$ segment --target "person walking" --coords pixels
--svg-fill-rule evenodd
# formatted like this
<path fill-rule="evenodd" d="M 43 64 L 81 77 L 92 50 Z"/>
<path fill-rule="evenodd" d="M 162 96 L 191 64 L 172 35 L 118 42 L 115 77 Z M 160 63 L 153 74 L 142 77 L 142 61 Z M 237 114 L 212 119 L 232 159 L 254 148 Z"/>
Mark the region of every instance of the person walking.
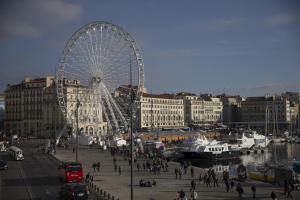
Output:
<path fill-rule="evenodd" d="M 230 185 L 231 187 L 231 189 L 232 191 L 235 184 L 233 179 L 231 179 Z"/>
<path fill-rule="evenodd" d="M 92 167 L 93 167 L 94 172 L 96 172 L 96 163 L 93 163 Z"/>
<path fill-rule="evenodd" d="M 273 200 L 277 200 L 277 195 L 273 192 L 275 191 L 272 191 L 270 197 L 271 195 L 271 199 Z"/>
<path fill-rule="evenodd" d="M 251 189 L 253 196 L 254 200 L 256 197 L 256 186 L 254 185 L 252 185 Z"/>
<path fill-rule="evenodd" d="M 86 183 L 89 182 L 90 177 L 90 173 L 89 172 L 86 174 L 85 181 Z"/>
<path fill-rule="evenodd" d="M 178 176 L 179 172 L 177 166 L 174 171 L 176 178 L 177 180 L 178 178 Z"/>
<path fill-rule="evenodd" d="M 292 191 L 292 187 L 288 186 L 287 195 L 287 199 L 291 198 L 292 200 L 293 198 Z"/>
<path fill-rule="evenodd" d="M 100 166 L 101 166 L 100 162 L 97 162 L 96 169 L 97 167 L 97 172 L 101 171 L 100 170 Z"/>
<path fill-rule="evenodd" d="M 191 174 L 191 178 L 194 178 L 194 168 L 192 166 L 190 170 Z"/>
<path fill-rule="evenodd" d="M 182 170 L 183 169 L 179 168 L 179 179 L 183 178 L 182 177 Z"/>
<path fill-rule="evenodd" d="M 190 199 L 192 200 L 196 200 L 198 196 L 197 192 L 194 190 L 192 190 L 190 195 Z"/>
<path fill-rule="evenodd" d="M 122 173 L 121 167 L 120 165 L 118 169 L 119 175 L 120 177 L 121 175 L 121 171 Z"/>
<path fill-rule="evenodd" d="M 229 192 L 230 187 L 228 179 L 226 179 L 225 178 L 224 183 L 226 187 L 226 192 Z"/>
<path fill-rule="evenodd" d="M 196 183 L 194 179 L 192 179 L 191 183 L 191 187 L 190 191 L 191 191 L 195 190 L 196 186 Z"/>
<path fill-rule="evenodd" d="M 244 192 L 242 187 L 240 183 L 238 183 L 236 187 L 236 191 L 238 192 L 238 197 L 241 198 L 242 198 Z"/>

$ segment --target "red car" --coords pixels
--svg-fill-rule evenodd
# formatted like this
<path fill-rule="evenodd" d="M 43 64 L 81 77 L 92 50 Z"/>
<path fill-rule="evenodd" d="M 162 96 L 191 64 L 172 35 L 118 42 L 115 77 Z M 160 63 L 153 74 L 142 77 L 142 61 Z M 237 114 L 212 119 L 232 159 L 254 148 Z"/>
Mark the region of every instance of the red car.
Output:
<path fill-rule="evenodd" d="M 83 182 L 84 178 L 83 170 L 82 165 L 81 163 L 77 162 L 64 162 L 59 166 L 58 171 L 59 169 L 59 174 L 60 180 L 64 181 L 65 182 Z"/>

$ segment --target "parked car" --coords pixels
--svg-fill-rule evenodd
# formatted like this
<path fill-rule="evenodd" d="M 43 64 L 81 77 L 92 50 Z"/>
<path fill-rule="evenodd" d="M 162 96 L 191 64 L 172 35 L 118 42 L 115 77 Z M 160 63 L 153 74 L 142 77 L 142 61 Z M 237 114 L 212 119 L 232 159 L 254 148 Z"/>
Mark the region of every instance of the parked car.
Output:
<path fill-rule="evenodd" d="M 60 191 L 59 192 L 59 199 L 64 200 L 88 200 L 89 190 L 86 184 L 80 183 L 67 183 L 62 186 Z"/>
<path fill-rule="evenodd" d="M 0 160 L 0 170 L 7 170 L 8 168 L 6 161 L 2 160 Z"/>

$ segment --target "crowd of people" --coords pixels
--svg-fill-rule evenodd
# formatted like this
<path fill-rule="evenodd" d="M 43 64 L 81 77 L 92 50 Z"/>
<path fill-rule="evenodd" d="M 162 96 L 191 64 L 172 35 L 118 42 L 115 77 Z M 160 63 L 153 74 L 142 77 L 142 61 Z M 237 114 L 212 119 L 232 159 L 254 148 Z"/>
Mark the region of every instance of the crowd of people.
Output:
<path fill-rule="evenodd" d="M 224 170 L 222 174 L 216 173 L 214 169 L 210 169 L 196 173 L 194 168 L 188 161 L 182 160 L 179 165 L 175 167 L 174 171 L 175 179 L 182 179 L 184 175 L 185 181 L 188 175 L 190 176 L 190 187 L 189 191 L 179 190 L 175 195 L 175 200 L 183 200 L 187 199 L 194 200 L 198 199 L 197 187 L 197 181 L 200 186 L 202 185 L 207 188 L 214 187 L 219 187 L 219 184 L 224 184 L 226 192 L 232 192 L 236 191 L 238 198 L 243 199 L 245 196 L 245 191 L 242 185 L 239 181 L 230 178 L 228 170 Z M 169 164 L 167 160 L 162 156 L 159 153 L 146 151 L 147 152 L 135 152 L 133 156 L 133 163 L 129 148 L 124 147 L 111 147 L 110 150 L 115 173 L 116 171 L 121 177 L 122 171 L 120 163 L 122 157 L 126 161 L 128 161 L 128 166 L 134 165 L 136 172 L 146 172 L 150 175 L 154 175 L 159 177 L 162 173 L 169 172 Z M 141 178 L 138 184 L 141 187 L 152 187 L 157 185 L 156 180 L 152 177 L 153 180 L 145 179 L 145 180 Z M 284 186 L 284 193 L 287 198 L 293 198 L 292 192 L 293 190 L 292 186 L 286 182 Z M 256 185 L 252 184 L 250 188 L 250 192 L 253 199 L 257 198 L 257 190 Z M 101 166 L 101 162 L 96 162 L 92 164 L 93 172 L 100 172 Z M 276 194 L 273 190 L 270 195 L 270 198 L 274 200 L 278 198 Z"/>

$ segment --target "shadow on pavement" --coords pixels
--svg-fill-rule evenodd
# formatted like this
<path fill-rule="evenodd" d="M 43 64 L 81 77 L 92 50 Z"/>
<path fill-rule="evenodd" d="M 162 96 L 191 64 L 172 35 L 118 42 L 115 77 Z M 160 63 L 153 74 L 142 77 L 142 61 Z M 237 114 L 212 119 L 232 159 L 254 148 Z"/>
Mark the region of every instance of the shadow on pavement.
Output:
<path fill-rule="evenodd" d="M 29 186 L 33 186 L 48 185 L 56 185 L 60 184 L 59 179 L 57 176 L 45 176 L 43 177 L 36 177 L 26 178 L 26 181 Z M 20 178 L 16 179 L 3 179 L 3 185 L 6 186 L 19 186 L 24 187 L 23 179 L 19 179 Z"/>

